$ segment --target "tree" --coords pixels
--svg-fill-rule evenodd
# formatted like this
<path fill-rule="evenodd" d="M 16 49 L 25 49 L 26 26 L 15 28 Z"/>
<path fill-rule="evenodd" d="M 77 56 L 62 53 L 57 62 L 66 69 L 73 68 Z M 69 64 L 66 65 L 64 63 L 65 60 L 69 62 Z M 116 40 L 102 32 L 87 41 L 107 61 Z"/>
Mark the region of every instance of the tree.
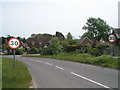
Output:
<path fill-rule="evenodd" d="M 56 32 L 55 36 L 59 37 L 63 37 L 61 38 L 65 39 L 64 35 L 60 32 Z"/>
<path fill-rule="evenodd" d="M 90 36 L 93 37 L 97 40 L 100 41 L 101 39 L 105 41 L 107 41 L 107 37 L 110 32 L 111 32 L 112 28 L 113 27 L 111 27 L 103 20 L 99 18 L 97 18 L 97 19 L 92 17 L 88 19 L 86 25 L 83 26 L 83 29 L 88 30 L 86 31 L 94 35 Z"/>
<path fill-rule="evenodd" d="M 70 34 L 72 33 L 68 33 L 67 36 L 67 40 L 69 44 L 69 45 L 73 45 L 76 44 L 76 40 L 74 40 L 72 35 Z"/>
<path fill-rule="evenodd" d="M 60 43 L 58 39 L 59 38 L 54 37 L 56 38 L 52 38 L 49 43 L 48 48 L 52 53 L 53 55 L 57 55 L 58 53 L 62 51 L 62 45 L 60 45 Z"/>
<path fill-rule="evenodd" d="M 45 33 L 41 35 L 47 37 L 52 37 L 52 35 L 50 34 Z"/>
<path fill-rule="evenodd" d="M 67 35 L 67 39 L 68 41 L 73 40 L 73 35 L 72 37 L 71 33 L 68 33 Z"/>
<path fill-rule="evenodd" d="M 12 38 L 14 38 L 14 36 L 7 35 L 7 41 L 8 41 Z"/>
<path fill-rule="evenodd" d="M 67 52 L 65 51 L 67 51 L 67 47 L 69 44 L 68 40 L 66 39 L 65 39 L 61 41 L 61 45 L 63 46 L 63 51 Z"/>
<path fill-rule="evenodd" d="M 32 37 L 36 36 L 36 34 L 31 34 L 31 38 Z"/>

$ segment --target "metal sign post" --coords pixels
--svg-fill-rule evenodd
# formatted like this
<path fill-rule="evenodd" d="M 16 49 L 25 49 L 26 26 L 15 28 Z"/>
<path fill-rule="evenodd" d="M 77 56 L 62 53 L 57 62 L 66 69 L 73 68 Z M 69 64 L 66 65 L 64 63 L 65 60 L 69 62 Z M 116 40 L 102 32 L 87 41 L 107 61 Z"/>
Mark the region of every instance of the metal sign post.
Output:
<path fill-rule="evenodd" d="M 13 56 L 14 62 L 14 70 L 16 68 L 16 64 L 15 57 L 15 49 L 13 50 L 14 54 Z"/>
<path fill-rule="evenodd" d="M 13 48 L 13 54 L 14 66 L 14 70 L 16 68 L 16 64 L 15 55 L 15 49 L 17 49 L 20 45 L 20 41 L 16 38 L 12 38 L 8 41 L 8 45 L 12 50 Z"/>
<path fill-rule="evenodd" d="M 113 34 L 109 34 L 108 38 L 109 42 L 114 43 L 116 40 L 116 36 Z M 112 57 L 114 53 L 114 47 L 115 46 L 111 45 L 111 53 Z"/>

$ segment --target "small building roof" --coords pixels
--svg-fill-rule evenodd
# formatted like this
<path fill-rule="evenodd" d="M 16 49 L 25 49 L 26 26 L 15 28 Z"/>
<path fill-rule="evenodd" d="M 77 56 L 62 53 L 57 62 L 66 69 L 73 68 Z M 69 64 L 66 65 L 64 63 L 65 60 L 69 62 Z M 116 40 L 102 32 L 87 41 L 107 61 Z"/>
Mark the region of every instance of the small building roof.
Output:
<path fill-rule="evenodd" d="M 86 39 L 91 43 L 92 43 L 94 42 L 87 37 L 84 37 L 80 39 L 79 44 L 82 44 Z"/>
<path fill-rule="evenodd" d="M 120 36 L 120 28 L 116 29 L 114 29 L 113 32 L 119 40 Z"/>

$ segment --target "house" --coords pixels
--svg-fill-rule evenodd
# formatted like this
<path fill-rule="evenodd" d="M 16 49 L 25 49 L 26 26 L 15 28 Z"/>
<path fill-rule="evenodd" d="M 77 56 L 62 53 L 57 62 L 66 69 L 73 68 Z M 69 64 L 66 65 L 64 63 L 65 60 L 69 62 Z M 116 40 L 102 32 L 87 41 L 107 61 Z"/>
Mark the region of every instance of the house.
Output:
<path fill-rule="evenodd" d="M 120 54 L 120 28 L 116 28 L 118 29 L 114 29 L 112 33 L 113 34 L 116 36 L 116 40 L 114 44 L 115 44 L 113 48 L 112 49 L 113 55 L 117 54 L 117 56 L 119 52 Z"/>
<path fill-rule="evenodd" d="M 30 47 L 43 48 L 47 46 L 48 46 L 50 40 L 54 37 L 55 37 L 57 36 L 51 36 L 53 37 L 47 36 L 41 36 L 37 37 L 39 36 L 36 36 L 28 38 L 28 46 Z M 57 37 L 59 40 L 63 40 L 63 38 L 59 37 Z"/>
<path fill-rule="evenodd" d="M 114 29 L 112 33 L 113 34 L 116 36 L 117 40 L 120 39 L 120 28 L 116 29 Z"/>
<path fill-rule="evenodd" d="M 42 36 L 40 37 L 32 37 L 28 38 L 28 46 L 31 47 L 37 47 L 38 48 L 46 46 L 51 39 L 51 37 L 45 36 L 46 37 Z"/>
<path fill-rule="evenodd" d="M 81 45 L 93 44 L 94 42 L 87 37 L 82 37 L 84 38 L 81 38 L 78 44 Z"/>

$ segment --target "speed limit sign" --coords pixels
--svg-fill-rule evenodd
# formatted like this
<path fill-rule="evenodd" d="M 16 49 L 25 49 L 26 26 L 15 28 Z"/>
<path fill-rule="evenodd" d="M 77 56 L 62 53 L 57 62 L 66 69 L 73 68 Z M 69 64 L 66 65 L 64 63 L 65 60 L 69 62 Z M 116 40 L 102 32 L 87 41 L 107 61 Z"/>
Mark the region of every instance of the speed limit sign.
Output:
<path fill-rule="evenodd" d="M 20 42 L 19 39 L 15 38 L 11 38 L 8 42 L 8 46 L 13 49 L 15 49 L 19 47 L 20 46 Z"/>
<path fill-rule="evenodd" d="M 112 43 L 116 41 L 116 36 L 114 34 L 110 34 L 108 37 L 108 40 Z"/>

